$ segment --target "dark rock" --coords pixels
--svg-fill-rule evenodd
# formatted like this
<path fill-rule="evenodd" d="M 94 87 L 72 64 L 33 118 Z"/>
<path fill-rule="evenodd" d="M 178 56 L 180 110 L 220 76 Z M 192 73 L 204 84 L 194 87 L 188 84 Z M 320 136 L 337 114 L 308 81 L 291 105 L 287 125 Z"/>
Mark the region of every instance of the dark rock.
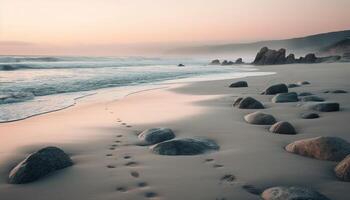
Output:
<path fill-rule="evenodd" d="M 182 64 L 178 64 L 178 67 L 184 67 L 186 65 Z"/>
<path fill-rule="evenodd" d="M 221 65 L 220 60 L 216 59 L 214 60 L 212 60 L 210 64 L 211 65 L 220 65 L 220 63 Z"/>
<path fill-rule="evenodd" d="M 293 84 L 288 84 L 287 87 L 290 88 L 300 87 L 300 85 L 292 83 Z"/>
<path fill-rule="evenodd" d="M 241 99 L 240 98 L 239 103 L 236 99 L 233 105 L 236 107 L 240 108 L 241 109 L 263 109 L 264 107 L 262 103 L 255 99 L 251 97 L 245 97 Z"/>
<path fill-rule="evenodd" d="M 292 64 L 297 62 L 295 58 L 295 55 L 293 54 L 289 54 L 286 58 L 286 62 L 284 63 L 288 64 Z"/>
<path fill-rule="evenodd" d="M 276 121 L 276 120 L 272 115 L 263 113 L 261 112 L 255 112 L 244 116 L 245 121 L 251 124 L 262 125 L 271 125 L 277 122 Z"/>
<path fill-rule="evenodd" d="M 232 83 L 229 87 L 233 88 L 238 87 L 248 87 L 248 83 L 245 81 L 239 81 Z"/>
<path fill-rule="evenodd" d="M 266 65 L 281 64 L 285 64 L 286 60 L 285 53 L 286 55 L 286 50 L 284 49 L 279 49 L 278 51 L 269 49 L 267 47 L 263 47 L 257 54 L 253 62 L 253 64 L 258 65 Z"/>
<path fill-rule="evenodd" d="M 346 157 L 350 152 L 350 143 L 349 143 L 343 139 L 336 137 L 315 137 L 317 138 L 312 138 L 299 140 L 294 142 L 287 145 L 285 149 L 289 152 L 297 154 L 304 156 L 315 158 L 321 160 L 340 161 Z"/>
<path fill-rule="evenodd" d="M 162 155 L 167 155 L 171 156 L 180 155 L 196 155 L 205 153 L 209 151 L 217 150 L 220 148 L 219 147 L 213 140 L 201 138 L 184 138 L 180 139 L 175 139 L 159 143 L 152 147 L 152 151 L 155 153 Z"/>
<path fill-rule="evenodd" d="M 347 91 L 343 90 L 334 90 L 330 92 L 333 93 L 337 93 L 335 94 L 343 93 L 347 93 Z"/>
<path fill-rule="evenodd" d="M 263 91 L 262 94 L 268 95 L 272 95 L 280 93 L 288 93 L 288 88 L 286 84 L 278 84 L 270 86 Z"/>
<path fill-rule="evenodd" d="M 273 133 L 284 134 L 296 134 L 296 130 L 295 129 L 289 122 L 281 121 L 279 122 L 278 122 L 274 124 L 270 127 L 269 131 Z"/>
<path fill-rule="evenodd" d="M 308 92 L 302 92 L 297 95 L 299 96 L 307 96 L 314 95 L 312 93 Z"/>
<path fill-rule="evenodd" d="M 239 97 L 235 99 L 233 105 L 234 107 L 238 106 L 241 101 L 242 101 L 243 97 Z"/>
<path fill-rule="evenodd" d="M 316 63 L 317 58 L 314 53 L 310 53 L 308 54 L 304 57 L 301 57 L 300 59 L 300 63 Z"/>
<path fill-rule="evenodd" d="M 243 59 L 242 58 L 238 58 L 235 62 L 235 64 L 244 64 Z"/>
<path fill-rule="evenodd" d="M 310 105 L 309 107 L 314 110 L 316 111 L 323 112 L 330 112 L 339 111 L 340 108 L 339 103 L 327 102 L 322 102 L 324 103 L 319 103 Z"/>
<path fill-rule="evenodd" d="M 327 197 L 311 189 L 302 187 L 286 187 L 278 186 L 280 187 L 276 187 L 270 188 L 264 191 L 261 196 L 265 200 L 329 200 Z"/>
<path fill-rule="evenodd" d="M 171 129 L 167 128 L 151 128 L 153 129 L 148 129 L 139 134 L 138 137 L 141 141 L 148 145 L 150 145 L 158 143 L 175 138 L 175 135 Z"/>
<path fill-rule="evenodd" d="M 14 168 L 11 171 L 9 175 L 9 183 L 16 184 L 22 184 L 32 182 L 49 174 L 53 172 L 73 165 L 71 158 L 62 150 L 56 147 L 46 147 L 36 152 L 31 154 L 22 161 Z"/>
<path fill-rule="evenodd" d="M 296 102 L 298 101 L 298 97 L 297 93 L 293 92 L 289 92 L 291 93 L 280 93 L 276 95 L 272 98 L 272 102 L 275 103 L 281 103 L 292 102 Z"/>
<path fill-rule="evenodd" d="M 311 83 L 307 81 L 300 81 L 296 83 L 299 85 L 309 85 Z"/>
<path fill-rule="evenodd" d="M 349 155 L 341 161 L 335 168 L 334 170 L 337 177 L 338 178 L 343 181 L 350 182 L 350 155 Z"/>
<path fill-rule="evenodd" d="M 321 102 L 326 101 L 322 98 L 317 96 L 306 96 L 299 99 L 304 102 L 311 102 L 309 101 L 317 102 Z"/>
<path fill-rule="evenodd" d="M 221 64 L 222 65 L 232 65 L 235 64 L 231 61 L 224 60 Z"/>
<path fill-rule="evenodd" d="M 304 113 L 300 116 L 304 119 L 312 119 L 319 118 L 319 115 L 316 113 Z"/>

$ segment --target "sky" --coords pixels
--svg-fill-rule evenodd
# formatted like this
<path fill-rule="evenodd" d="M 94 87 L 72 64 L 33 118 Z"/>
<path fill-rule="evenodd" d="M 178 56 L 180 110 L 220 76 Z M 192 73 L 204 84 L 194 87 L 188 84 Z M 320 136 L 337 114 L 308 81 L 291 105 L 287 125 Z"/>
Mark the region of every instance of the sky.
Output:
<path fill-rule="evenodd" d="M 183 46 L 208 44 L 239 43 L 270 39 L 281 39 L 333 31 L 350 29 L 350 0 L 344 0 L 208 0 L 0 0 L 0 54 L 62 54 L 101 55 L 136 54 L 145 51 L 158 51 Z"/>

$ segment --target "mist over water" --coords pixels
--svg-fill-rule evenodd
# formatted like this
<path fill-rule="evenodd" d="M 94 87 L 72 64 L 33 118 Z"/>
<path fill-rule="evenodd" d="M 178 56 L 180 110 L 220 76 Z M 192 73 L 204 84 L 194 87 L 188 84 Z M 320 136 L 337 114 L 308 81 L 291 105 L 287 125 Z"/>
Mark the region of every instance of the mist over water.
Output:
<path fill-rule="evenodd" d="M 209 60 L 205 59 L 146 58 L 138 57 L 56 57 L 0 56 L 0 122 L 9 121 L 23 118 L 34 115 L 64 108 L 74 104 L 75 99 L 86 95 L 95 94 L 100 89 L 118 87 L 142 86 L 149 85 L 171 80 L 182 80 L 185 78 L 193 78 L 214 76 L 231 78 L 240 73 L 254 73 L 254 68 L 247 66 L 215 66 L 207 65 Z M 177 67 L 179 63 L 185 64 L 185 67 Z"/>

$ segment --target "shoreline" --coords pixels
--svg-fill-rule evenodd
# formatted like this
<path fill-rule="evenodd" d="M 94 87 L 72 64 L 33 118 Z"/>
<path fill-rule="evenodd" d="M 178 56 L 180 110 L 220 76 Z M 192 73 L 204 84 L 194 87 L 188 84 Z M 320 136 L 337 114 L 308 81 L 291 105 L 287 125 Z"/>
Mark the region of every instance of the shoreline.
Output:
<path fill-rule="evenodd" d="M 243 185 L 250 185 L 260 189 L 281 185 L 294 185 L 311 187 L 333 200 L 346 200 L 347 187 L 349 183 L 338 181 L 332 173 L 334 162 L 311 159 L 286 152 L 283 147 L 293 141 L 305 138 L 328 135 L 341 137 L 350 142 L 350 136 L 347 132 L 350 128 L 347 120 L 350 116 L 350 94 L 324 94 L 323 90 L 342 89 L 350 92 L 350 84 L 347 80 L 350 70 L 346 64 L 326 64 L 269 66 L 256 67 L 261 71 L 276 71 L 274 75 L 245 77 L 238 80 L 248 80 L 249 88 L 228 88 L 229 84 L 237 79 L 214 80 L 182 84 L 172 84 L 164 88 L 134 92 L 117 101 L 113 100 L 95 103 L 93 99 L 89 104 L 80 104 L 67 109 L 14 122 L 0 124 L 0 132 L 5 135 L 4 145 L 0 147 L 0 163 L 1 167 L 0 194 L 7 200 L 23 198 L 28 196 L 43 199 L 51 194 L 51 199 L 63 199 L 59 191 L 65 190 L 65 199 L 138 199 L 147 198 L 147 192 L 154 192 L 156 199 L 259 199 L 261 198 L 242 189 Z M 20 159 L 38 147 L 49 144 L 60 146 L 72 155 L 75 165 L 31 184 L 21 185 L 10 185 L 6 183 L 7 167 L 10 163 Z M 220 145 L 220 150 L 212 153 L 195 156 L 160 156 L 151 153 L 148 148 L 135 145 L 138 141 L 136 134 L 145 129 L 153 127 L 168 127 L 174 130 L 176 136 L 180 138 L 201 136 L 215 140 Z M 313 120 L 301 120 L 299 114 L 305 111 L 294 103 L 275 104 L 271 102 L 272 96 L 258 95 L 264 88 L 275 83 L 292 83 L 310 80 L 311 85 L 294 88 L 290 91 L 303 92 L 311 92 L 329 100 L 339 102 L 341 106 L 341 112 L 321 113 L 321 118 Z M 298 134 L 293 136 L 272 134 L 267 131 L 267 126 L 250 125 L 243 120 L 243 116 L 256 110 L 244 110 L 231 108 L 235 96 L 251 96 L 263 102 L 266 107 L 263 111 L 274 115 L 279 120 L 286 120 L 295 125 Z M 232 175 L 236 178 L 232 183 L 220 180 L 224 175 Z M 126 155 L 131 156 L 135 166 L 125 165 L 129 162 L 122 157 Z M 130 177 L 131 170 L 140 174 L 140 178 Z M 136 187 L 138 182 L 146 182 L 147 186 L 143 188 Z M 122 135 L 118 143 L 114 143 L 117 135 Z M 126 192 L 116 191 L 120 187 L 126 188 Z M 112 144 L 118 144 L 114 149 L 110 149 Z M 36 195 L 37 190 L 41 190 L 41 196 Z M 111 152 L 112 157 L 104 156 Z M 116 168 L 107 168 L 109 164 Z M 83 189 L 88 192 L 79 193 Z"/>

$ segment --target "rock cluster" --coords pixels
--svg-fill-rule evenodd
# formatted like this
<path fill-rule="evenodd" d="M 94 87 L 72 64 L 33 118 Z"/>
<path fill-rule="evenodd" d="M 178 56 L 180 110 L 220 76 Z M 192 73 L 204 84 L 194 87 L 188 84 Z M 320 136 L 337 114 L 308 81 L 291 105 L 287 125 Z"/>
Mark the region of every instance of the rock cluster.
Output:
<path fill-rule="evenodd" d="M 229 65 L 240 64 L 244 64 L 243 59 L 241 58 L 237 58 L 239 59 L 235 59 L 237 60 L 233 62 L 234 61 L 223 60 L 221 63 L 219 59 L 212 60 L 209 64 L 212 65 Z"/>

